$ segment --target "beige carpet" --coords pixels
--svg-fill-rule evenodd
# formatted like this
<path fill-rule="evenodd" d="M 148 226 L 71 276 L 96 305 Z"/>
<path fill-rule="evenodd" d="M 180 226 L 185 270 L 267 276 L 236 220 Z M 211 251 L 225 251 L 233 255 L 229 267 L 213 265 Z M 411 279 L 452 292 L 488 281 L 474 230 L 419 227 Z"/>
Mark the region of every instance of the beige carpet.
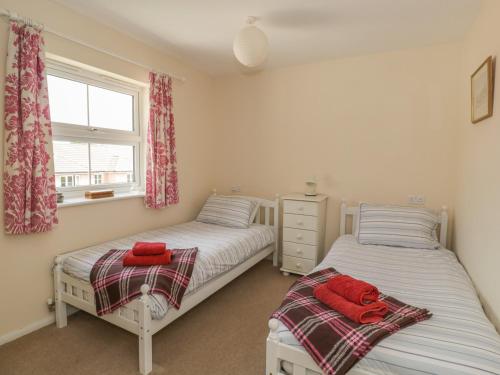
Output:
<path fill-rule="evenodd" d="M 153 374 L 183 375 L 214 374 L 262 375 L 265 371 L 265 340 L 268 334 L 267 323 L 269 315 L 277 306 L 295 278 L 282 276 L 268 261 L 263 261 L 158 333 L 153 338 Z M 68 327 L 59 330 L 52 325 L 0 347 L 0 375 L 60 375 L 92 375 L 134 375 L 138 374 L 137 337 L 123 330 L 85 313 L 80 312 L 69 318 Z"/>

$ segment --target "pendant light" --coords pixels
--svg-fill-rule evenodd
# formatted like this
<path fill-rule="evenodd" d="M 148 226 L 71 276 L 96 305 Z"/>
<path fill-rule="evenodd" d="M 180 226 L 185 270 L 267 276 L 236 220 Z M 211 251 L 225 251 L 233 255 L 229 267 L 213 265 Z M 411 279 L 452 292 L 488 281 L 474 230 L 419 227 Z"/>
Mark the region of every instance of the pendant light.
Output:
<path fill-rule="evenodd" d="M 237 60 L 243 65 L 250 68 L 256 67 L 262 64 L 267 59 L 269 45 L 267 37 L 264 32 L 254 25 L 258 18 L 251 16 L 247 18 L 247 25 L 241 29 L 234 39 L 233 44 L 233 52 Z"/>

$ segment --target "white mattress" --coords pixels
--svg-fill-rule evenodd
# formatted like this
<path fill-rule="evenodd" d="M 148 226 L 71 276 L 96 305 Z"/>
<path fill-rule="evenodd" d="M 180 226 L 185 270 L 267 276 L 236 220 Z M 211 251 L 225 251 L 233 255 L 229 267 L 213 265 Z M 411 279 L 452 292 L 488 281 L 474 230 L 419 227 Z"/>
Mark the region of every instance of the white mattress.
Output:
<path fill-rule="evenodd" d="M 193 221 L 186 223 L 151 231 L 85 248 L 72 254 L 63 261 L 63 272 L 89 283 L 91 269 L 96 261 L 110 249 L 130 249 L 136 241 L 166 242 L 169 248 L 187 248 L 198 247 L 198 252 L 190 282 L 186 291 L 186 295 L 196 290 L 210 280 L 228 271 L 251 257 L 270 244 L 274 242 L 274 234 L 272 227 L 254 224 L 247 229 L 237 229 Z M 151 310 L 153 319 L 161 319 L 167 312 L 168 304 L 164 296 L 156 294 L 152 296 L 152 305 Z"/>
<path fill-rule="evenodd" d="M 437 374 L 441 375 L 456 374 L 500 374 L 500 337 L 484 314 L 476 293 L 468 276 L 451 251 L 445 249 L 433 250 L 409 249 L 369 245 L 360 245 L 351 234 L 339 238 L 325 258 L 313 271 L 333 267 L 342 273 L 348 274 L 374 284 L 383 292 L 409 304 L 428 309 L 434 314 L 431 319 L 404 329 L 382 341 L 364 358 L 353 367 L 370 374 Z M 281 323 L 279 331 L 281 341 L 304 350 L 288 329 Z"/>

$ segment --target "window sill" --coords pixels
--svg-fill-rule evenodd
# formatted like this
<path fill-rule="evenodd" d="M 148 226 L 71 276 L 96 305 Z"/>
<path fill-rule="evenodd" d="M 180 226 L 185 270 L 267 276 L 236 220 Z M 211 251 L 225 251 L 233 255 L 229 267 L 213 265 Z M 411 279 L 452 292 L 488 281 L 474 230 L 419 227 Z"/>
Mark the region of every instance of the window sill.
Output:
<path fill-rule="evenodd" d="M 88 199 L 82 196 L 78 197 L 65 198 L 63 202 L 57 204 L 58 208 L 77 206 L 82 205 L 86 205 L 102 203 L 119 200 L 135 198 L 141 198 L 145 196 L 145 192 L 135 191 L 134 192 L 118 193 L 114 195 L 116 196 L 106 198 L 92 199 Z"/>

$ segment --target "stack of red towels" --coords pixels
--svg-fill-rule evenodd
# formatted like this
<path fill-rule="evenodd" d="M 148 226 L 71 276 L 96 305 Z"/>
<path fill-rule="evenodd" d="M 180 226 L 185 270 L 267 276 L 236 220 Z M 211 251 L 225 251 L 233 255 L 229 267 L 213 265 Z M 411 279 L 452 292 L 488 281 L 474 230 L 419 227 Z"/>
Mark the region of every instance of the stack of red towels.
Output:
<path fill-rule="evenodd" d="M 142 266 L 165 265 L 170 264 L 172 259 L 172 251 L 166 248 L 166 244 L 157 242 L 136 242 L 133 248 L 127 252 L 123 259 L 123 266 Z"/>
<path fill-rule="evenodd" d="M 347 275 L 338 275 L 328 280 L 328 282 L 317 286 L 314 290 L 314 295 L 316 299 L 350 319 L 360 324 L 375 323 L 381 321 L 388 311 L 388 308 L 385 302 L 379 300 L 379 291 L 375 286 Z"/>

